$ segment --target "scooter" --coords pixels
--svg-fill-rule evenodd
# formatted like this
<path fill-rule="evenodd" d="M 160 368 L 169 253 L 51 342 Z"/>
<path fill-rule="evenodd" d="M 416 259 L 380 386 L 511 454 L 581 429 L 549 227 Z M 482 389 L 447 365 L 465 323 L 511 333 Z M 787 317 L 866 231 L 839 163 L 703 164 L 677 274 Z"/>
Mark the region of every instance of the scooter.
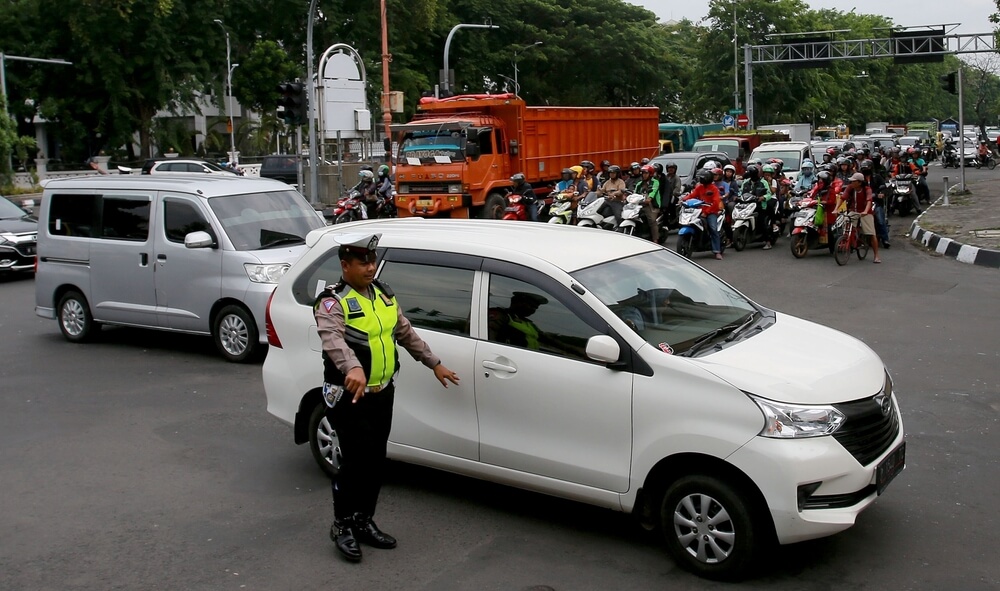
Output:
<path fill-rule="evenodd" d="M 822 246 L 821 237 L 823 229 L 823 223 L 817 224 L 816 219 L 821 204 L 813 197 L 805 197 L 800 200 L 791 219 L 792 225 L 790 247 L 794 258 L 804 258 L 808 253 L 809 249 Z M 827 246 L 830 253 L 834 252 L 835 240 L 830 240 L 827 235 Z M 822 213 L 823 219 L 826 213 Z"/>
<path fill-rule="evenodd" d="M 376 194 L 376 202 L 371 216 L 376 219 L 394 218 L 398 217 L 398 211 L 395 202 L 396 189 L 393 189 L 389 198 L 385 198 L 380 194 Z"/>
<path fill-rule="evenodd" d="M 751 193 L 743 193 L 736 198 L 732 214 L 733 232 L 733 246 L 737 252 L 744 250 L 749 242 L 757 238 L 760 234 L 758 230 L 760 205 L 757 196 Z"/>
<path fill-rule="evenodd" d="M 645 195 L 638 193 L 633 193 L 626 198 L 622 213 L 622 220 L 616 230 L 627 235 L 634 235 L 651 240 L 652 236 L 651 230 L 648 226 L 648 221 L 646 217 L 642 212 L 642 208 L 647 199 Z M 661 244 L 666 233 L 666 229 L 661 229 Z M 658 219 L 655 223 L 659 223 Z"/>
<path fill-rule="evenodd" d="M 530 217 L 528 211 L 529 204 L 523 195 L 516 193 L 511 193 L 507 195 L 507 205 L 504 210 L 503 220 L 520 221 L 529 221 Z"/>
<path fill-rule="evenodd" d="M 575 193 L 571 190 L 559 192 L 554 192 L 553 197 L 553 202 L 549 209 L 548 213 L 549 217 L 548 224 L 560 224 L 567 225 L 571 224 L 574 212 L 573 204 Z"/>
<path fill-rule="evenodd" d="M 356 190 L 353 190 L 339 200 L 334 208 L 332 214 L 334 224 L 346 223 L 359 220 L 368 219 L 367 209 L 365 205 L 360 192 Z"/>
<path fill-rule="evenodd" d="M 610 230 L 616 227 L 617 221 L 612 210 L 606 206 L 606 197 L 596 192 L 591 192 L 577 205 L 577 226 L 584 227 L 606 229 Z"/>
<path fill-rule="evenodd" d="M 680 228 L 678 232 L 677 253 L 691 259 L 693 252 L 712 251 L 711 236 L 707 230 L 707 221 L 701 208 L 706 203 L 696 198 L 682 200 L 680 214 Z M 724 235 L 723 225 L 725 216 L 719 215 L 716 222 L 720 237 Z M 720 244 L 720 251 L 724 251 L 724 247 Z"/>
<path fill-rule="evenodd" d="M 907 215 L 911 212 L 913 205 L 912 195 L 915 191 L 914 175 L 910 174 L 900 174 L 887 181 L 888 188 L 892 190 L 892 195 L 887 206 L 886 215 L 890 216 L 895 209 L 901 217 Z"/>

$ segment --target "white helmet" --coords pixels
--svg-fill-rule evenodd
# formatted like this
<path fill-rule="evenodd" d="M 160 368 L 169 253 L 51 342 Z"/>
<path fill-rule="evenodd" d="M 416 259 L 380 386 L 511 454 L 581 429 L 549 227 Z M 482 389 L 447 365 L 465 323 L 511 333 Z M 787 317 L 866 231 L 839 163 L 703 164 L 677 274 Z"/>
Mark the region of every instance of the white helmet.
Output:
<path fill-rule="evenodd" d="M 724 172 L 725 171 L 730 171 L 736 172 L 736 168 L 733 164 L 728 164 L 723 167 Z"/>
<path fill-rule="evenodd" d="M 712 160 L 708 160 L 703 166 L 703 169 L 707 170 L 711 170 L 717 168 L 718 168 L 718 163 Z"/>

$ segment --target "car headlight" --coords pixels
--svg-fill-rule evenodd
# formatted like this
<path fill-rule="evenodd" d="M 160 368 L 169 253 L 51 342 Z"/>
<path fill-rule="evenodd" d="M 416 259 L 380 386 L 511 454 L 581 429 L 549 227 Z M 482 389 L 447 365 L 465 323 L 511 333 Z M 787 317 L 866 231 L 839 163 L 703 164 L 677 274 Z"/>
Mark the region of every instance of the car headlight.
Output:
<path fill-rule="evenodd" d="M 399 185 L 398 193 L 402 194 L 406 194 L 410 193 L 410 186 L 406 184 L 403 184 Z"/>
<path fill-rule="evenodd" d="M 0 233 L 0 245 L 14 244 L 13 235 L 5 233 Z"/>
<path fill-rule="evenodd" d="M 758 436 L 773 438 L 800 438 L 824 436 L 832 434 L 842 425 L 846 418 L 841 412 L 829 405 L 809 405 L 780 403 L 749 395 L 750 399 L 757 404 L 765 417 L 765 424 Z"/>
<path fill-rule="evenodd" d="M 244 266 L 250 280 L 255 283 L 277 283 L 280 279 L 290 267 L 289 263 L 267 264 L 260 264 L 246 263 Z"/>

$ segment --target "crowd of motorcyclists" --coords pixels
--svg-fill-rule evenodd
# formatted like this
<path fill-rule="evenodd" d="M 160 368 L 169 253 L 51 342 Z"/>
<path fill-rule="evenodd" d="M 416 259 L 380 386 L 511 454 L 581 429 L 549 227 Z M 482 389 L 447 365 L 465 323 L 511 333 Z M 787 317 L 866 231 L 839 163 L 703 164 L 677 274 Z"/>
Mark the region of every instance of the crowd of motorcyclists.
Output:
<path fill-rule="evenodd" d="M 522 172 L 511 176 L 512 192 L 527 202 L 527 218 L 534 222 L 546 217 L 549 204 L 569 200 L 579 209 L 598 198 L 602 212 L 596 219 L 608 219 L 605 229 L 622 229 L 623 212 L 632 203 L 638 204 L 644 228 L 641 235 L 662 245 L 671 229 L 684 237 L 682 218 L 685 211 L 699 219 L 697 231 L 704 234 L 704 250 L 710 250 L 716 259 L 721 259 L 725 249 L 735 243 L 738 251 L 749 242 L 761 242 L 763 250 L 771 249 L 782 235 L 791 235 L 791 220 L 803 199 L 816 200 L 819 211 L 816 218 L 820 244 L 833 246 L 830 234 L 838 213 L 847 210 L 857 213 L 862 234 L 869 235 L 878 262 L 878 247 L 890 248 L 888 218 L 894 210 L 903 215 L 911 211 L 922 212 L 921 202 L 930 202 L 930 192 L 926 182 L 927 166 L 919 148 L 882 147 L 873 151 L 867 148 L 840 151 L 831 147 L 821 155 L 822 162 L 804 161 L 794 182 L 784 173 L 782 159 L 750 160 L 739 178 L 735 166 L 709 162 L 695 174 L 694 186 L 683 186 L 675 163 L 633 162 L 625 169 L 606 160 L 598 166 L 588 160 L 563 170 L 561 179 L 547 197 L 530 186 Z M 753 234 L 734 236 L 733 212 L 739 202 L 754 201 L 754 223 L 742 231 Z M 702 250 L 686 242 L 688 251 Z M 913 190 L 902 189 L 905 180 Z M 574 217 L 581 219 L 579 210 Z"/>

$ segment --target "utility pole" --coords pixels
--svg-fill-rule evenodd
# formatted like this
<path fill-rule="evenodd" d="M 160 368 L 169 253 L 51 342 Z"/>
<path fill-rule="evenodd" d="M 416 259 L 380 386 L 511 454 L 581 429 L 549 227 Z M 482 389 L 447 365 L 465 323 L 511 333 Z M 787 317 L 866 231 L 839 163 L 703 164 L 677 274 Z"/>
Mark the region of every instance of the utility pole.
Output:
<path fill-rule="evenodd" d="M 740 110 L 739 88 L 738 55 L 737 19 L 736 8 L 736 0 L 733 0 L 733 33 L 734 55 L 734 93 L 735 109 Z"/>
<path fill-rule="evenodd" d="M 307 21 L 307 45 L 306 49 L 307 69 L 307 77 L 306 84 L 308 105 L 307 110 L 309 138 L 309 192 L 310 203 L 315 204 L 319 203 L 318 194 L 318 160 L 317 156 L 318 150 L 316 131 L 315 88 L 313 59 L 313 26 L 317 0 L 310 0 L 309 13 Z M 301 159 L 301 148 L 298 155 Z"/>
<path fill-rule="evenodd" d="M 965 150 L 966 143 L 964 125 L 964 103 L 962 66 L 960 64 L 957 74 L 958 99 L 959 103 L 959 125 L 960 147 L 960 184 L 959 186 L 962 193 L 966 190 L 965 161 Z M 978 157 L 978 151 L 975 156 Z"/>
<path fill-rule="evenodd" d="M 231 145 L 231 151 L 229 155 L 229 160 L 231 164 L 237 164 L 237 159 L 235 145 L 232 100 L 232 72 L 234 67 L 231 63 L 231 50 L 229 33 L 221 19 L 214 19 L 214 23 L 218 24 L 224 32 L 226 44 L 227 82 L 228 91 L 227 91 L 228 130 L 230 135 Z"/>
<path fill-rule="evenodd" d="M 543 44 L 543 41 L 537 41 L 532 44 L 526 45 L 514 50 L 513 56 L 514 78 L 514 92 L 515 96 L 519 96 L 520 89 L 518 81 L 518 75 L 517 58 L 518 54 Z"/>
<path fill-rule="evenodd" d="M 391 139 L 390 128 L 392 120 L 389 95 L 390 90 L 389 75 L 389 64 L 391 60 L 391 55 L 388 51 L 387 17 L 386 4 L 386 0 L 381 0 L 382 55 L 382 68 L 383 88 L 381 105 L 384 130 L 385 144 L 385 160 L 387 164 L 391 162 Z"/>

